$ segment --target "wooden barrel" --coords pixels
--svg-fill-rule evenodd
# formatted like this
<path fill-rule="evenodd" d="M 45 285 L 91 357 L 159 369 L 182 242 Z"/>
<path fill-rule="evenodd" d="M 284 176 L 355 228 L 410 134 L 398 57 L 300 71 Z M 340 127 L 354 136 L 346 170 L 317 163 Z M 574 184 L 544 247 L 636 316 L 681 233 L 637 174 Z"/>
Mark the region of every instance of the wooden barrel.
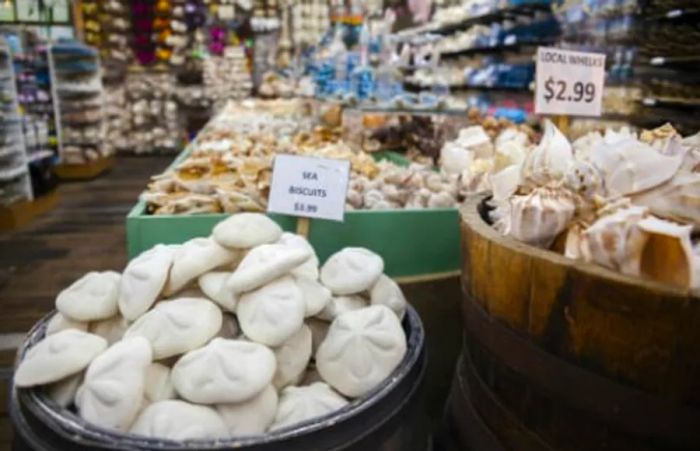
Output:
<path fill-rule="evenodd" d="M 484 196 L 468 200 L 462 210 L 463 298 L 462 308 L 465 326 L 465 345 L 455 377 L 446 416 L 447 439 L 461 449 L 531 451 L 538 450 L 618 450 L 623 451 L 700 450 L 700 300 L 694 292 L 623 275 L 598 266 L 574 261 L 550 251 L 538 249 L 501 235 L 487 223 Z M 484 428 L 465 424 L 471 413 Z"/>
<path fill-rule="evenodd" d="M 318 419 L 261 436 L 207 441 L 178 442 L 155 439 L 105 430 L 88 423 L 71 411 L 60 408 L 46 397 L 40 389 L 11 389 L 10 411 L 15 433 L 14 450 L 19 451 L 98 451 L 102 450 L 183 451 L 191 450 L 296 451 L 323 450 L 352 451 L 402 451 L 406 450 L 427 451 L 429 444 L 429 433 L 422 401 L 426 365 L 425 336 L 421 321 L 415 310 L 409 306 L 403 324 L 408 340 L 407 353 L 392 375 L 365 397 L 354 401 L 339 411 Z M 47 317 L 29 333 L 27 340 L 19 350 L 19 356 L 23 356 L 30 347 L 44 336 Z"/>

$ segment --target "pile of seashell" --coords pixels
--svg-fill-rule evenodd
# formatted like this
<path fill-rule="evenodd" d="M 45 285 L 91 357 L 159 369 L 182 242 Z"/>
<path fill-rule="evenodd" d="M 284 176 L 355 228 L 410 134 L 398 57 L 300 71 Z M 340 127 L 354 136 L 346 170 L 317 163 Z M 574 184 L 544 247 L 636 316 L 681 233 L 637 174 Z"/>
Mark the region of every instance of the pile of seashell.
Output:
<path fill-rule="evenodd" d="M 303 107 L 291 108 L 292 114 L 286 109 L 268 113 L 259 105 L 305 105 L 278 100 L 273 102 L 231 103 L 201 131 L 195 140 L 191 154 L 166 172 L 155 176 L 141 197 L 146 202 L 148 213 L 158 215 L 172 214 L 231 213 L 243 211 L 259 212 L 266 211 L 274 156 L 280 153 L 349 160 L 351 164 L 351 177 L 346 209 L 449 208 L 456 207 L 463 198 L 464 189 L 462 174 L 455 172 L 435 171 L 431 165 L 414 163 L 405 168 L 388 161 L 377 162 L 367 153 L 342 140 L 340 130 L 317 126 L 312 128 L 313 120 L 302 112 Z"/>
<path fill-rule="evenodd" d="M 365 397 L 389 377 L 407 353 L 406 335 L 401 325 L 407 303 L 398 285 L 384 274 L 383 258 L 364 248 L 346 248 L 336 253 L 319 269 L 319 261 L 311 245 L 301 236 L 283 232 L 278 225 L 264 215 L 243 212 L 219 223 L 208 238 L 196 238 L 179 245 L 158 245 L 132 260 L 121 274 L 110 271 L 89 273 L 61 292 L 56 299 L 57 312 L 46 326 L 46 337 L 29 349 L 14 374 L 15 385 L 20 388 L 39 387 L 61 409 L 72 409 L 89 423 L 105 429 L 151 437 L 176 440 L 211 439 L 258 435 L 294 426 L 340 410 L 354 399 Z"/>
<path fill-rule="evenodd" d="M 700 247 L 693 234 L 700 226 L 700 133 L 684 139 L 669 125 L 635 134 L 624 128 L 616 132 L 608 128 L 604 134 L 592 132 L 571 143 L 552 123 L 547 121 L 543 138 L 536 147 L 519 139 L 511 141 L 506 150 L 497 146 L 495 155 L 488 164 L 493 166 L 479 182 L 479 188 L 491 189 L 493 193 L 491 217 L 496 228 L 504 234 L 533 245 L 557 250 L 570 258 L 598 264 L 628 275 L 639 276 L 683 287 L 700 288 Z M 474 148 L 468 163 L 471 170 L 481 169 L 477 163 L 482 147 Z M 474 133 L 472 137 L 478 144 L 485 140 Z"/>

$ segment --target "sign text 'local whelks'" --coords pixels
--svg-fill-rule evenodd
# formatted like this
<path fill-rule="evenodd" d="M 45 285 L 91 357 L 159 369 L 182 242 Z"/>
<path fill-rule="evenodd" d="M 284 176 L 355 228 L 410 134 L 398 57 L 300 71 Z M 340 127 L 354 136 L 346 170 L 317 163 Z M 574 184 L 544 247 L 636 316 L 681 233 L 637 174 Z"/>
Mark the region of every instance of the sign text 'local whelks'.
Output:
<path fill-rule="evenodd" d="M 581 52 L 553 48 L 539 47 L 537 54 L 535 104 L 535 113 L 540 114 L 554 114 L 578 116 L 601 116 L 605 70 L 605 54 Z"/>

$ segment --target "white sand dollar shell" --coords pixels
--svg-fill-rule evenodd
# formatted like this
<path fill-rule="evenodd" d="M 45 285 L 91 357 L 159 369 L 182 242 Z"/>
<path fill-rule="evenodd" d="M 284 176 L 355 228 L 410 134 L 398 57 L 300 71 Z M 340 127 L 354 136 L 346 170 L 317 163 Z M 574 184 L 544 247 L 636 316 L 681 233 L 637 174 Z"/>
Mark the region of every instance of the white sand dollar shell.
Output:
<path fill-rule="evenodd" d="M 282 234 L 282 230 L 278 224 L 264 214 L 254 213 L 239 213 L 233 215 L 217 224 L 213 230 L 212 236 L 219 244 L 226 247 L 246 249 L 260 245 L 277 241 Z"/>
<path fill-rule="evenodd" d="M 301 276 L 295 276 L 294 278 L 295 282 L 301 291 L 305 305 L 305 317 L 311 317 L 316 315 L 324 309 L 331 300 L 331 294 L 330 290 L 321 284 L 315 279 L 311 279 Z"/>
<path fill-rule="evenodd" d="M 235 309 L 238 301 L 236 294 L 231 290 L 226 288 L 225 284 L 226 280 L 230 277 L 231 273 L 222 271 L 214 271 L 203 274 L 199 277 L 198 282 L 200 288 L 207 297 L 217 303 L 224 310 L 235 313 Z"/>
<path fill-rule="evenodd" d="M 276 371 L 273 380 L 273 384 L 278 390 L 286 386 L 297 384 L 303 375 L 312 355 L 312 333 L 310 328 L 306 325 L 302 325 L 301 329 L 295 334 L 281 345 L 273 350 L 276 358 L 277 364 Z"/>
<path fill-rule="evenodd" d="M 162 291 L 168 278 L 176 248 L 175 246 L 158 245 L 144 252 L 129 262 L 122 275 L 118 300 L 118 306 L 122 316 L 133 321 L 146 312 L 155 302 Z"/>
<path fill-rule="evenodd" d="M 311 254 L 308 250 L 276 244 L 267 244 L 256 247 L 249 252 L 226 282 L 226 288 L 236 293 L 240 293 L 253 290 L 286 274 L 309 258 Z"/>
<path fill-rule="evenodd" d="M 229 434 L 226 426 L 221 418 L 214 409 L 206 406 L 194 405 L 180 400 L 167 400 L 154 403 L 145 408 L 129 431 L 134 434 L 149 437 L 182 441 L 183 440 L 210 439 L 224 438 Z"/>
<path fill-rule="evenodd" d="M 47 336 L 63 330 L 70 329 L 74 329 L 86 332 L 88 329 L 89 323 L 87 322 L 76 321 L 63 315 L 59 311 L 48 321 L 46 329 L 46 334 Z"/>
<path fill-rule="evenodd" d="M 383 272 L 384 268 L 384 262 L 380 256 L 364 248 L 345 248 L 330 257 L 321 269 L 321 282 L 336 295 L 345 295 L 358 293 L 367 290 L 376 282 Z"/>
<path fill-rule="evenodd" d="M 202 346 L 210 340 L 220 330 L 222 323 L 222 314 L 220 309 L 212 302 L 205 299 L 191 298 L 181 298 L 173 300 L 161 302 L 131 325 L 125 334 L 125 338 L 136 336 L 143 336 L 151 342 L 155 361 L 161 359 L 184 353 Z"/>
<path fill-rule="evenodd" d="M 133 337 L 116 343 L 92 361 L 86 372 L 84 382 L 76 402 L 80 416 L 89 422 L 101 427 L 123 431 L 127 431 L 135 419 L 139 411 L 143 400 L 147 368 L 152 363 L 152 353 L 150 343 L 144 337 Z"/>
<path fill-rule="evenodd" d="M 269 430 L 277 430 L 316 418 L 324 416 L 336 411 L 347 405 L 348 401 L 341 396 L 325 383 L 319 382 L 309 386 L 299 387 L 291 386 L 286 388 L 281 392 L 277 412 L 273 423 Z"/>
<path fill-rule="evenodd" d="M 113 316 L 115 317 L 90 323 L 90 332 L 94 334 L 102 337 L 111 345 L 121 339 L 126 331 L 129 327 L 129 323 L 125 318 L 120 315 Z"/>
<path fill-rule="evenodd" d="M 109 318 L 115 315 L 118 311 L 117 303 L 119 290 L 120 274 L 112 271 L 103 272 L 89 272 L 60 293 L 56 300 L 56 308 L 65 316 L 77 321 L 91 321 Z"/>
<path fill-rule="evenodd" d="M 74 402 L 78 389 L 82 384 L 84 376 L 84 372 L 80 372 L 52 384 L 46 387 L 46 392 L 50 399 L 63 408 L 67 408 Z"/>
<path fill-rule="evenodd" d="M 240 340 L 230 340 L 215 338 L 206 347 L 186 353 L 173 367 L 171 375 L 177 393 L 186 400 L 201 404 L 234 403 L 250 399 L 271 383 L 276 367 L 275 357 L 271 350 L 261 344 Z"/>
<path fill-rule="evenodd" d="M 176 393 L 172 381 L 170 368 L 160 363 L 153 363 L 147 367 L 144 391 L 144 395 L 146 402 L 151 403 L 171 399 L 175 399 Z"/>
<path fill-rule="evenodd" d="M 252 340 L 272 347 L 279 346 L 287 340 L 301 328 L 304 320 L 305 306 L 301 292 L 290 276 L 284 276 L 256 290 L 242 295 L 237 308 L 239 323 L 244 334 Z"/>
<path fill-rule="evenodd" d="M 240 403 L 232 404 L 221 404 L 216 407 L 217 411 L 228 428 L 230 436 L 235 437 L 247 436 L 263 434 L 273 421 L 277 411 L 278 401 L 278 396 L 276 390 L 270 384 L 266 388 L 249 400 Z"/>
<path fill-rule="evenodd" d="M 231 263 L 236 260 L 238 253 L 223 247 L 211 238 L 194 238 L 182 244 L 175 253 L 173 258 L 173 262 L 169 277 L 164 290 L 164 295 L 170 295 L 177 292 L 183 288 L 189 283 L 201 275 L 212 270 Z"/>
<path fill-rule="evenodd" d="M 401 361 L 407 350 L 406 337 L 396 316 L 389 308 L 382 305 L 373 305 L 360 310 L 344 313 L 334 320 L 324 341 L 316 354 L 316 365 L 323 379 L 341 393 L 350 397 L 359 397 L 369 392 L 387 378 Z"/>
<path fill-rule="evenodd" d="M 384 305 L 391 309 L 397 316 L 399 320 L 402 320 L 406 311 L 407 302 L 399 285 L 386 275 L 382 275 L 372 288 L 370 292 L 370 303 L 373 305 Z"/>
<path fill-rule="evenodd" d="M 343 313 L 364 308 L 368 306 L 368 302 L 362 297 L 358 295 L 349 295 L 347 296 L 334 296 L 326 306 L 316 317 L 320 319 L 331 322 L 338 316 Z"/>
<path fill-rule="evenodd" d="M 305 277 L 310 279 L 317 280 L 319 276 L 319 261 L 313 248 L 306 238 L 300 235 L 288 232 L 284 232 L 277 242 L 286 246 L 304 249 L 310 252 L 311 256 L 303 263 L 290 271 L 293 276 L 297 277 Z"/>
<path fill-rule="evenodd" d="M 19 387 L 27 387 L 47 384 L 58 381 L 81 371 L 87 367 L 93 359 L 107 348 L 107 342 L 101 337 L 74 329 L 67 329 L 48 336 L 31 348 L 20 363 L 14 375 L 14 384 Z"/>

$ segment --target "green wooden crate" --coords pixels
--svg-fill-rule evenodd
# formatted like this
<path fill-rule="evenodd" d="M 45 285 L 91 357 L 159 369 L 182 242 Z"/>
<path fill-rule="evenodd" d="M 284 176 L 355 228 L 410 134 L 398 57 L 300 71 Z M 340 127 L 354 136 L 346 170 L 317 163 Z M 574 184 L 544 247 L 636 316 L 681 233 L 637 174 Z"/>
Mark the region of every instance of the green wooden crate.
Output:
<path fill-rule="evenodd" d="M 459 217 L 457 209 L 420 209 L 416 210 L 347 211 L 343 223 L 324 220 L 311 219 L 308 236 L 322 263 L 331 255 L 344 247 L 355 246 L 369 248 L 385 259 L 385 272 L 392 277 L 406 280 L 454 275 L 459 272 L 461 264 Z M 208 236 L 215 224 L 226 218 L 227 214 L 177 215 L 147 215 L 145 202 L 139 201 L 127 216 L 127 241 L 129 259 L 159 243 L 180 243 L 195 237 Z M 284 230 L 294 232 L 297 227 L 297 218 L 278 214 L 269 214 Z M 186 149 L 174 162 L 181 161 L 190 150 Z"/>

